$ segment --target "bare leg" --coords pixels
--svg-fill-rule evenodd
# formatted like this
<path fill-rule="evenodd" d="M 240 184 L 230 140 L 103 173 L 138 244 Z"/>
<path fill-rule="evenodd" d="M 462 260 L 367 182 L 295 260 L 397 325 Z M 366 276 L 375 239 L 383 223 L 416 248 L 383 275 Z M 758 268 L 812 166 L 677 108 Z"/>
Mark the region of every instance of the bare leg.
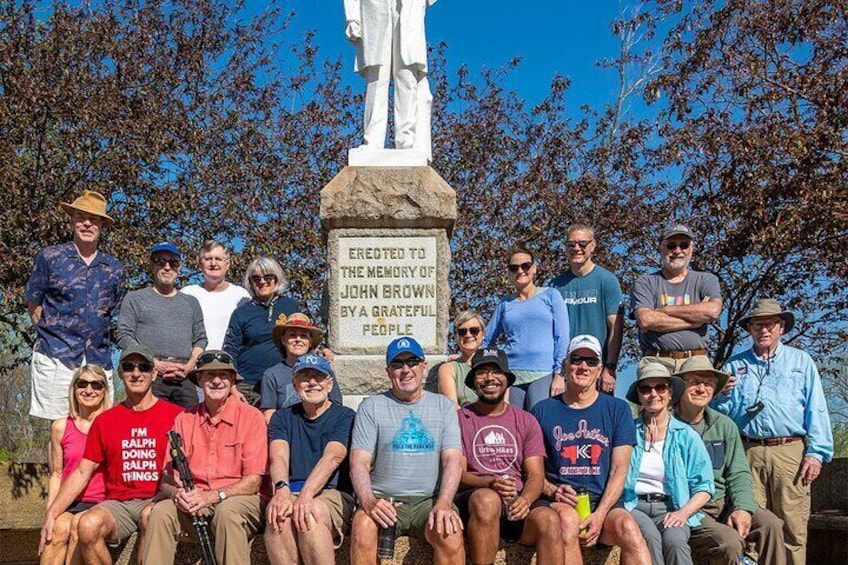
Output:
<path fill-rule="evenodd" d="M 437 565 L 465 565 L 465 547 L 462 530 L 451 534 L 439 534 L 427 525 L 424 529 L 425 540 L 431 545 L 434 551 L 434 563 Z"/>
<path fill-rule="evenodd" d="M 305 565 L 328 565 L 335 563 L 335 553 L 333 541 L 333 527 L 328 507 L 322 500 L 314 500 L 313 512 L 316 522 L 308 532 L 295 532 L 298 547 Z"/>
<path fill-rule="evenodd" d="M 562 540 L 560 518 L 557 512 L 549 507 L 538 507 L 532 509 L 526 520 L 522 534 L 518 541 L 521 545 L 536 546 L 536 565 L 563 565 L 565 550 Z"/>
<path fill-rule="evenodd" d="M 112 565 L 112 559 L 109 551 L 105 543 L 105 539 L 113 539 L 117 537 L 117 523 L 113 515 L 107 510 L 96 506 L 85 512 L 80 518 L 78 527 L 79 541 L 78 548 L 83 562 L 89 565 Z"/>
<path fill-rule="evenodd" d="M 572 507 L 563 503 L 552 503 L 551 508 L 559 514 L 560 519 L 562 542 L 564 544 L 565 560 L 570 565 L 581 565 L 583 561 L 578 537 L 580 520 L 576 510 Z"/>
<path fill-rule="evenodd" d="M 73 515 L 67 512 L 63 512 L 54 522 L 53 535 L 51 542 L 46 546 L 40 558 L 40 565 L 64 565 L 71 537 L 71 532 L 73 525 Z"/>
<path fill-rule="evenodd" d="M 629 512 L 621 508 L 614 508 L 608 513 L 603 525 L 599 541 L 606 545 L 618 545 L 621 549 L 621 565 L 651 565 L 651 558 L 644 538 L 638 525 Z"/>
<path fill-rule="evenodd" d="M 467 530 L 470 559 L 472 564 L 486 564 L 494 562 L 499 545 L 500 521 L 503 505 L 501 497 L 493 490 L 488 488 L 478 488 L 469 496 L 468 503 L 469 519 L 467 525 Z"/>
<path fill-rule="evenodd" d="M 379 565 L 377 558 L 377 543 L 379 526 L 362 510 L 357 510 L 354 515 L 352 523 L 350 548 L 351 554 L 351 565 L 370 565 L 375 564 Z"/>

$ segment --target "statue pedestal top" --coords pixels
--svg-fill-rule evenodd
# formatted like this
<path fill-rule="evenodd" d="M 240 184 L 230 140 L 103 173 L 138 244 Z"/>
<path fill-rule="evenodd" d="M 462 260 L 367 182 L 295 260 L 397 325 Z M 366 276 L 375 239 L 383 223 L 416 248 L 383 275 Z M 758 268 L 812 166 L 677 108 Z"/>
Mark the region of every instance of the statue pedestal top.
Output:
<path fill-rule="evenodd" d="M 367 166 L 384 167 L 416 167 L 429 165 L 429 156 L 426 150 L 420 149 L 397 149 L 371 148 L 359 147 L 348 150 L 348 165 L 365 167 Z"/>

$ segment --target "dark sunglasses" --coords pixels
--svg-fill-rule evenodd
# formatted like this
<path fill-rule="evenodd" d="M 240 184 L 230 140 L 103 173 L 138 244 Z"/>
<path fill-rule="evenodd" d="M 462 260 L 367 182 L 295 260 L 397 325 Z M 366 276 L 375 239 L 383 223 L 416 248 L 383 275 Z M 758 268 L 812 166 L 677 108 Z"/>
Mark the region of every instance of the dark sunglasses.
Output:
<path fill-rule="evenodd" d="M 197 361 L 197 365 L 204 365 L 216 361 L 226 364 L 234 365 L 233 358 L 228 353 L 222 352 L 220 353 L 203 353 L 199 355 Z"/>
<path fill-rule="evenodd" d="M 137 367 L 139 371 L 143 373 L 151 372 L 154 368 L 153 364 L 149 362 L 141 362 L 137 363 L 128 361 L 121 362 L 121 367 L 122 371 L 127 372 L 133 372 Z"/>
<path fill-rule="evenodd" d="M 524 272 L 528 272 L 533 265 L 532 261 L 529 261 L 518 264 L 514 264 L 510 263 L 507 267 L 510 273 L 517 273 L 520 269 Z"/>
<path fill-rule="evenodd" d="M 249 280 L 255 284 L 261 281 L 267 282 L 271 282 L 276 281 L 276 276 L 272 274 L 266 274 L 262 275 L 250 275 Z"/>
<path fill-rule="evenodd" d="M 666 248 L 671 251 L 675 250 L 679 248 L 681 250 L 685 250 L 689 248 L 692 242 L 686 241 L 681 242 L 666 242 Z"/>
<path fill-rule="evenodd" d="M 666 383 L 660 383 L 653 385 L 639 385 L 638 388 L 639 393 L 645 395 L 649 394 L 653 390 L 660 394 L 667 392 L 670 386 Z"/>
<path fill-rule="evenodd" d="M 570 355 L 569 360 L 570 364 L 577 366 L 584 362 L 590 367 L 596 367 L 600 365 L 601 361 L 598 357 L 591 357 L 576 355 Z"/>
<path fill-rule="evenodd" d="M 457 328 L 456 332 L 458 336 L 463 337 L 469 334 L 473 336 L 478 336 L 481 332 L 481 328 L 477 326 L 469 328 Z"/>
<path fill-rule="evenodd" d="M 412 357 L 404 360 L 394 360 L 389 363 L 389 368 L 396 370 L 400 369 L 404 367 L 404 365 L 411 369 L 416 367 L 424 361 L 416 357 Z"/>
<path fill-rule="evenodd" d="M 169 259 L 162 257 L 154 257 L 153 260 L 156 266 L 160 268 L 165 266 L 167 264 L 173 269 L 177 269 L 181 264 L 181 259 Z"/>
<path fill-rule="evenodd" d="M 578 241 L 567 241 L 565 244 L 566 248 L 570 249 L 576 246 L 583 250 L 584 250 L 591 244 L 591 240 L 583 241 Z"/>
<path fill-rule="evenodd" d="M 90 386 L 94 391 L 101 391 L 106 388 L 106 384 L 101 381 L 91 381 L 80 379 L 74 382 L 75 388 L 79 390 L 84 390 Z"/>

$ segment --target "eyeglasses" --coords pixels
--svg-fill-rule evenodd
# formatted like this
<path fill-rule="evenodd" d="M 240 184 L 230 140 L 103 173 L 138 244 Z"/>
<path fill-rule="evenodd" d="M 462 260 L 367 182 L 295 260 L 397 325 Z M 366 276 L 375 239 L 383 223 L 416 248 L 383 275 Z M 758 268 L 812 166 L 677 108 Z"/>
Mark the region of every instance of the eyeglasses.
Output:
<path fill-rule="evenodd" d="M 251 275 L 249 278 L 252 283 L 257 284 L 261 281 L 268 283 L 276 281 L 276 276 L 272 274 L 265 274 L 261 275 Z"/>
<path fill-rule="evenodd" d="M 758 322 L 754 321 L 750 322 L 749 327 L 750 331 L 760 331 L 764 329 L 771 330 L 781 322 L 778 320 L 771 320 L 767 321 L 762 321 Z"/>
<path fill-rule="evenodd" d="M 517 273 L 520 269 L 524 272 L 528 272 L 534 264 L 530 261 L 529 261 L 518 264 L 514 264 L 510 263 L 507 267 L 510 273 Z"/>
<path fill-rule="evenodd" d="M 133 372 L 137 368 L 140 372 L 145 373 L 153 371 L 154 367 L 153 363 L 147 362 L 139 362 L 139 363 L 127 361 L 123 361 L 121 364 L 121 370 L 125 372 Z"/>
<path fill-rule="evenodd" d="M 197 363 L 198 366 L 207 364 L 216 361 L 220 362 L 225 364 L 234 365 L 233 358 L 228 353 L 223 352 L 219 353 L 203 353 L 198 356 Z"/>
<path fill-rule="evenodd" d="M 412 369 L 416 367 L 424 361 L 419 358 L 415 357 L 411 357 L 403 360 L 394 360 L 389 363 L 389 368 L 396 370 L 403 368 L 404 366 L 408 367 Z"/>
<path fill-rule="evenodd" d="M 490 368 L 486 369 L 481 369 L 476 371 L 474 377 L 483 377 L 498 376 L 502 377 L 506 375 L 501 369 L 495 368 Z"/>
<path fill-rule="evenodd" d="M 570 355 L 569 360 L 570 364 L 577 366 L 584 362 L 590 367 L 596 367 L 600 365 L 601 361 L 598 357 L 591 357 L 576 355 Z"/>
<path fill-rule="evenodd" d="M 176 270 L 181 264 L 181 259 L 170 259 L 162 257 L 154 257 L 152 260 L 157 267 L 160 268 L 164 267 L 167 263 L 171 268 Z"/>
<path fill-rule="evenodd" d="M 581 241 L 573 240 L 575 241 L 566 241 L 565 245 L 568 250 L 574 247 L 578 247 L 584 251 L 592 242 L 591 240 Z"/>
<path fill-rule="evenodd" d="M 659 394 L 662 394 L 668 391 L 669 387 L 668 383 L 657 383 L 659 384 L 651 385 L 644 384 L 638 386 L 638 390 L 640 394 L 646 395 L 651 393 L 651 391 L 655 391 Z"/>
<path fill-rule="evenodd" d="M 201 261 L 208 263 L 216 262 L 220 262 L 222 263 L 228 260 L 224 257 L 220 257 L 212 256 L 210 257 L 203 257 L 202 256 Z"/>
<path fill-rule="evenodd" d="M 463 337 L 469 334 L 476 337 L 481 333 L 481 328 L 478 326 L 468 328 L 457 328 L 456 332 L 458 336 Z"/>
<path fill-rule="evenodd" d="M 671 241 L 666 243 L 666 247 L 669 251 L 673 251 L 679 248 L 681 250 L 685 250 L 689 248 L 692 243 L 688 241 L 676 242 Z"/>
<path fill-rule="evenodd" d="M 687 377 L 685 380 L 687 387 L 693 388 L 697 387 L 701 385 L 708 388 L 715 388 L 717 385 L 717 380 L 711 377 L 705 378 L 691 377 Z"/>
<path fill-rule="evenodd" d="M 99 381 L 90 381 L 81 379 L 77 379 L 74 384 L 75 388 L 79 390 L 84 390 L 90 386 L 94 391 L 103 391 L 106 387 L 106 383 Z"/>

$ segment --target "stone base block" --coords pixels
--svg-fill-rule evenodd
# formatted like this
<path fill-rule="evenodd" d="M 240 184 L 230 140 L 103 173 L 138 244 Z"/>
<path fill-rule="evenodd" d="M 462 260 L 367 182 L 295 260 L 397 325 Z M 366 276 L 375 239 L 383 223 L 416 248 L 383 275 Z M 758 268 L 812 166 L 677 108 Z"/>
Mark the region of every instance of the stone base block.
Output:
<path fill-rule="evenodd" d="M 337 377 L 337 381 L 345 398 L 345 404 L 349 406 L 348 397 L 366 397 L 387 390 L 390 386 L 390 381 L 386 371 L 386 362 L 384 356 L 370 355 L 337 355 L 333 361 L 333 367 Z M 446 360 L 446 356 L 440 355 L 427 355 L 428 370 L 425 382 L 425 389 L 437 392 L 437 373 L 439 365 Z"/>

